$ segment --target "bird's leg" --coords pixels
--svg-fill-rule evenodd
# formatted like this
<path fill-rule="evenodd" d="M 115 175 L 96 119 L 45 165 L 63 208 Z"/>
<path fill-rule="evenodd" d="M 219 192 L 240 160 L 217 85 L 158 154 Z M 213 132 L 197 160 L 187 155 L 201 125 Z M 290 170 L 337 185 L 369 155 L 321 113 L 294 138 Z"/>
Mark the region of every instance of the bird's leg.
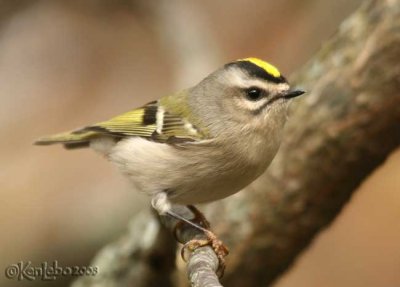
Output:
<path fill-rule="evenodd" d="M 225 258 L 229 252 L 228 248 L 224 245 L 222 241 L 218 239 L 216 235 L 210 230 L 210 224 L 202 213 L 193 205 L 186 206 L 195 216 L 192 220 L 188 220 L 172 212 L 168 212 L 166 213 L 175 218 L 180 220 L 177 224 L 175 228 L 174 233 L 176 237 L 179 228 L 181 228 L 184 223 L 186 223 L 197 229 L 202 231 L 206 235 L 206 239 L 193 239 L 185 243 L 181 250 L 181 254 L 182 258 L 186 261 L 185 255 L 185 251 L 188 250 L 191 252 L 200 247 L 210 245 L 213 249 L 217 256 L 219 261 L 219 267 L 218 272 L 220 277 L 222 277 L 224 272 L 225 266 Z"/>
<path fill-rule="evenodd" d="M 203 214 L 194 206 L 192 205 L 187 205 L 186 207 L 191 211 L 194 216 L 194 218 L 190 220 L 193 223 L 197 224 L 205 229 L 210 230 L 210 224 Z M 173 232 L 175 238 L 178 242 L 178 233 L 179 231 L 185 223 L 185 221 L 181 220 L 179 220 L 174 229 Z M 199 229 L 197 226 L 196 227 L 196 229 Z"/>
<path fill-rule="evenodd" d="M 195 217 L 194 217 L 193 221 L 198 222 L 203 227 L 210 230 L 211 226 L 209 222 L 205 217 L 203 213 L 198 210 L 195 206 L 191 205 L 187 205 L 187 208 L 193 213 Z"/>
<path fill-rule="evenodd" d="M 177 237 L 177 230 L 185 223 L 201 231 L 206 235 L 206 239 L 193 239 L 185 243 L 182 249 L 181 254 L 182 258 L 186 261 L 184 255 L 186 250 L 193 251 L 198 248 L 204 246 L 210 245 L 213 249 L 217 256 L 219 261 L 219 269 L 218 269 L 220 277 L 223 275 L 225 267 L 225 262 L 224 257 L 228 255 L 229 252 L 227 247 L 220 241 L 214 233 L 210 231 L 210 225 L 204 216 L 198 209 L 191 205 L 187 206 L 190 211 L 194 214 L 194 222 L 172 211 L 172 207 L 167 197 L 166 193 L 162 192 L 155 195 L 152 199 L 152 204 L 153 208 L 157 210 L 160 215 L 168 215 L 178 220 L 178 222 L 175 228 L 174 233 L 175 237 Z"/>
<path fill-rule="evenodd" d="M 178 223 L 176 227 L 175 226 L 174 234 L 177 240 L 177 236 L 176 229 L 184 223 L 188 224 L 193 227 L 204 232 L 208 231 L 207 230 L 207 227 L 209 227 L 209 223 L 205 220 L 204 216 L 198 211 L 197 211 L 204 219 L 204 220 L 207 224 L 207 226 L 203 227 L 199 225 L 172 211 L 172 207 L 170 202 L 169 202 L 167 194 L 164 192 L 160 192 L 153 196 L 151 203 L 153 207 L 158 213 L 160 216 L 167 215 L 168 215 L 178 220 Z M 194 206 L 192 207 L 188 207 L 194 214 L 196 217 L 196 213 L 193 210 Z"/>

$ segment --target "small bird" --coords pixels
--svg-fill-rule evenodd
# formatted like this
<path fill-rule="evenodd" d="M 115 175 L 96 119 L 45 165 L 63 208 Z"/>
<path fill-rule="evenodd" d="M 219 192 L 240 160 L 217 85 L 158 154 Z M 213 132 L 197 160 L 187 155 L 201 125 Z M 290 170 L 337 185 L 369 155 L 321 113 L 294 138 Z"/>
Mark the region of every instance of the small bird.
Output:
<path fill-rule="evenodd" d="M 68 149 L 89 147 L 102 154 L 117 166 L 129 179 L 137 189 L 144 192 L 150 196 L 152 205 L 160 215 L 170 215 L 186 222 L 186 219 L 172 211 L 172 205 L 191 205 L 213 201 L 224 198 L 237 192 L 251 183 L 265 171 L 277 152 L 280 144 L 287 116 L 286 109 L 290 100 L 303 94 L 303 91 L 291 89 L 287 81 L 275 66 L 257 58 L 245 58 L 228 63 L 212 73 L 195 86 L 149 103 L 141 107 L 107 120 L 72 131 L 41 138 L 34 143 L 41 145 L 60 143 Z M 206 233 L 211 241 L 216 241 L 211 232 Z M 198 224 L 188 221 L 196 227 L 202 229 Z"/>

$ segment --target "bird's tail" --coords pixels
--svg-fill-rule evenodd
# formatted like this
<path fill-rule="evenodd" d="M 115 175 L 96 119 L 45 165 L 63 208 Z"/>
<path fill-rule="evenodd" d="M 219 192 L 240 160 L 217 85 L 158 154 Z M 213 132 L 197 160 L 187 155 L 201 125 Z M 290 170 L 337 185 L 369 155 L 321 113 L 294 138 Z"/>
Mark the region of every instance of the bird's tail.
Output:
<path fill-rule="evenodd" d="M 85 147 L 89 146 L 90 139 L 94 138 L 94 137 L 98 136 L 98 133 L 94 131 L 85 131 L 84 129 L 80 130 L 61 133 L 40 138 L 33 143 L 39 145 L 47 145 L 56 144 L 60 143 L 63 144 L 65 148 L 69 149 Z"/>

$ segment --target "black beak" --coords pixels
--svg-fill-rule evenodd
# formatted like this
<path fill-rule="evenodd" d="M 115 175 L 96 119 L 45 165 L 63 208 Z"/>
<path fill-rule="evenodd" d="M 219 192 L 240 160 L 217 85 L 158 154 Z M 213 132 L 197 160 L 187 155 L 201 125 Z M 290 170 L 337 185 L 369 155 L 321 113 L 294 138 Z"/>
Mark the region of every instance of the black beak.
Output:
<path fill-rule="evenodd" d="M 286 99 L 291 99 L 299 96 L 305 93 L 305 91 L 299 90 L 290 90 L 286 92 L 283 97 Z"/>

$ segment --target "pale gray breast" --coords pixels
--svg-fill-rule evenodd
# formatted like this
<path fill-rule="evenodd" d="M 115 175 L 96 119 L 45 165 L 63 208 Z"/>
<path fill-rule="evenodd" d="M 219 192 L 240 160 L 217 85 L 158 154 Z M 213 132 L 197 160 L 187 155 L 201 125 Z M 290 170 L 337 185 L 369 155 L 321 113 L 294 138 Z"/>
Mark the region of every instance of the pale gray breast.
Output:
<path fill-rule="evenodd" d="M 231 142 L 225 145 L 221 144 L 188 144 L 181 148 L 161 143 L 153 142 L 137 137 L 123 139 L 113 146 L 108 153 L 108 158 L 118 166 L 122 173 L 126 175 L 138 190 L 142 191 L 151 196 L 158 192 L 165 191 L 169 193 L 169 197 L 172 202 L 187 204 L 192 204 L 211 201 L 226 197 L 242 189 L 260 175 L 270 163 L 277 149 L 270 141 L 254 138 L 259 147 L 253 148 L 251 153 L 239 143 Z M 247 144 L 254 142 L 247 139 Z"/>

